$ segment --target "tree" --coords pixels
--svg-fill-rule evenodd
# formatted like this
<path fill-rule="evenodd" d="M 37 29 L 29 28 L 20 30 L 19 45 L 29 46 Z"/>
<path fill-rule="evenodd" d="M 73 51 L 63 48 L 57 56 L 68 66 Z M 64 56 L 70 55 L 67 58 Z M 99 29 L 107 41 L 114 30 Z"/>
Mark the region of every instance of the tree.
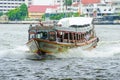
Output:
<path fill-rule="evenodd" d="M 64 5 L 69 6 L 73 5 L 72 4 L 72 0 L 65 0 Z"/>
<path fill-rule="evenodd" d="M 26 4 L 22 4 L 20 7 L 20 12 L 21 20 L 24 20 L 27 15 L 28 17 L 28 12 L 27 5 Z"/>
<path fill-rule="evenodd" d="M 64 4 L 66 7 L 67 10 L 67 6 L 71 6 L 72 4 L 72 0 L 65 0 Z"/>
<path fill-rule="evenodd" d="M 23 4 L 18 8 L 14 8 L 16 9 L 10 10 L 7 14 L 7 15 L 10 21 L 11 19 L 12 21 L 15 20 L 24 20 L 26 17 L 28 13 L 27 6 L 24 4 Z"/>
<path fill-rule="evenodd" d="M 11 19 L 12 21 L 15 20 L 20 20 L 19 12 L 19 8 L 15 8 L 17 9 L 10 10 L 7 14 L 7 15 L 10 21 Z"/>
<path fill-rule="evenodd" d="M 0 12 L 0 16 L 4 15 L 3 14 L 3 12 Z"/>

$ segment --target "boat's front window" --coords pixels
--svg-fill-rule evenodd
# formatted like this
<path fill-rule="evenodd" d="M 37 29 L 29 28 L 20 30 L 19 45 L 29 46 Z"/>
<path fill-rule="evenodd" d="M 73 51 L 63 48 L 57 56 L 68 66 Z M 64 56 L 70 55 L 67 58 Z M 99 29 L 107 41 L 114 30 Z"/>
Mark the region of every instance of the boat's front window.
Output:
<path fill-rule="evenodd" d="M 47 32 L 39 32 L 36 34 L 36 38 L 45 39 L 47 38 Z"/>
<path fill-rule="evenodd" d="M 35 34 L 29 34 L 29 40 L 33 38 L 35 38 Z"/>

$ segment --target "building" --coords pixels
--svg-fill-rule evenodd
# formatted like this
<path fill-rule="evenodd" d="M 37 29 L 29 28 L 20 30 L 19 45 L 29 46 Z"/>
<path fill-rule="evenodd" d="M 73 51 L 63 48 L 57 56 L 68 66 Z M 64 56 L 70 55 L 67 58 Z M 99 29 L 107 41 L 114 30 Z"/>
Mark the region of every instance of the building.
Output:
<path fill-rule="evenodd" d="M 120 11 L 120 1 L 118 0 L 119 1 L 115 0 L 89 0 L 89 3 L 88 0 L 82 0 L 85 2 L 82 2 L 82 10 L 83 14 L 86 14 L 87 16 L 94 17 L 101 17 L 105 15 L 114 15 L 116 13 L 117 15 Z"/>
<path fill-rule="evenodd" d="M 53 5 L 54 4 L 54 0 L 33 0 L 33 3 L 31 4 L 36 5 Z"/>
<path fill-rule="evenodd" d="M 120 6 L 119 8 L 120 4 L 120 1 L 118 0 L 72 0 L 72 4 L 73 3 L 70 7 L 69 5 L 66 9 L 66 6 L 64 6 L 64 1 L 66 0 L 52 0 L 51 4 L 52 2 L 53 4 L 51 5 L 59 5 L 59 8 L 57 9 L 57 13 L 66 12 L 79 12 L 80 14 L 84 14 L 88 16 L 94 17 L 106 15 L 112 14 L 120 12 Z"/>
<path fill-rule="evenodd" d="M 46 5 L 31 5 L 30 7 L 29 5 L 28 12 L 28 17 L 31 19 L 41 19 L 44 14 L 46 13 L 50 13 L 53 12 L 51 13 L 55 12 L 58 6 Z"/>
<path fill-rule="evenodd" d="M 49 5 L 59 5 L 59 8 L 57 8 L 56 13 L 60 13 L 71 12 L 79 12 L 81 14 L 85 14 L 86 16 L 95 17 L 100 17 L 104 15 L 111 15 L 120 13 L 120 0 L 72 0 L 72 4 L 73 3 L 71 6 L 67 6 L 67 9 L 65 5 L 64 6 L 64 1 L 66 0 L 51 0 L 51 4 Z M 44 14 L 45 12 L 46 11 L 40 12 L 39 13 L 43 13 L 42 14 L 38 14 L 38 13 L 38 12 L 37 12 L 33 11 L 32 13 L 30 11 L 29 13 L 29 17 L 32 18 L 36 16 L 34 15 L 37 14 L 39 15 L 39 16 L 40 19 L 40 15 L 41 15 Z M 46 12 L 54 13 L 55 11 L 56 10 L 47 9 Z M 35 10 L 39 8 L 34 8 Z M 40 10 L 42 11 L 42 9 Z M 33 12 L 35 12 L 34 14 Z M 36 19 L 37 18 L 38 18 L 37 16 Z"/>
<path fill-rule="evenodd" d="M 113 13 L 117 14 L 120 13 L 120 0 L 111 0 L 111 5 L 115 8 L 115 12 Z"/>
<path fill-rule="evenodd" d="M 24 3 L 28 6 L 32 4 L 32 0 L 0 0 L 0 12 L 6 13 L 7 12 L 12 9 L 14 9 L 18 7 L 22 4 Z"/>
<path fill-rule="evenodd" d="M 65 0 L 54 0 L 54 4 L 58 5 L 63 4 Z M 81 1 L 80 0 L 72 0 L 72 3 L 76 3 Z"/>

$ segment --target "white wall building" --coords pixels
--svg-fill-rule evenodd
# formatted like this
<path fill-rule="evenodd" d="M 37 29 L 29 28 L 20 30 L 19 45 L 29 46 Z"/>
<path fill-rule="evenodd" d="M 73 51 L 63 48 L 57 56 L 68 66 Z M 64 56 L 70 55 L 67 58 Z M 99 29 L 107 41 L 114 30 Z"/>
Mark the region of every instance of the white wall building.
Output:
<path fill-rule="evenodd" d="M 6 13 L 7 12 L 12 9 L 19 7 L 21 4 L 26 3 L 27 7 L 28 6 L 32 4 L 32 0 L 0 0 L 0 12 Z"/>
<path fill-rule="evenodd" d="M 54 4 L 60 5 L 62 2 L 62 6 L 65 0 L 53 0 L 54 2 Z M 73 3 L 80 2 L 80 0 L 72 0 Z"/>
<path fill-rule="evenodd" d="M 106 15 L 110 15 L 119 14 L 120 12 L 120 0 L 101 0 L 101 2 L 96 4 L 91 4 L 83 5 L 82 8 L 83 14 L 85 14 L 92 17 L 94 16 L 94 12 L 96 11 L 96 17 Z"/>
<path fill-rule="evenodd" d="M 120 13 L 120 0 L 112 0 L 112 5 L 115 9 L 115 13 Z"/>

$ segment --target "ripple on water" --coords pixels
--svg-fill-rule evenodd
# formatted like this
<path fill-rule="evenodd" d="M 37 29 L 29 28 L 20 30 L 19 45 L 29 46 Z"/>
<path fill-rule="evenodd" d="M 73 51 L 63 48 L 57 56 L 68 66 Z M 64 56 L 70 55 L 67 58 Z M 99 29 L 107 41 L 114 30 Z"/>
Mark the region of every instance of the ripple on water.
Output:
<path fill-rule="evenodd" d="M 29 51 L 28 53 L 28 48 L 26 48 L 25 43 L 27 42 L 27 38 L 28 36 L 27 32 L 29 25 L 4 25 L 4 26 L 0 24 L 1 25 L 0 34 L 1 37 L 0 42 L 0 80 L 119 80 L 120 78 L 120 52 L 120 37 L 119 37 L 120 27 L 105 26 L 95 27 L 97 28 L 96 31 L 97 32 L 100 39 L 100 41 L 97 47 L 93 50 L 89 52 L 83 51 L 78 48 L 76 49 L 70 50 L 70 55 L 64 55 L 61 57 L 62 55 L 58 56 L 61 58 L 52 57 L 54 58 L 49 57 L 46 59 L 40 60 L 30 59 L 26 58 L 26 54 L 28 57 Z M 109 38 L 112 36 L 114 38 Z M 110 33 L 112 32 L 113 34 Z"/>

